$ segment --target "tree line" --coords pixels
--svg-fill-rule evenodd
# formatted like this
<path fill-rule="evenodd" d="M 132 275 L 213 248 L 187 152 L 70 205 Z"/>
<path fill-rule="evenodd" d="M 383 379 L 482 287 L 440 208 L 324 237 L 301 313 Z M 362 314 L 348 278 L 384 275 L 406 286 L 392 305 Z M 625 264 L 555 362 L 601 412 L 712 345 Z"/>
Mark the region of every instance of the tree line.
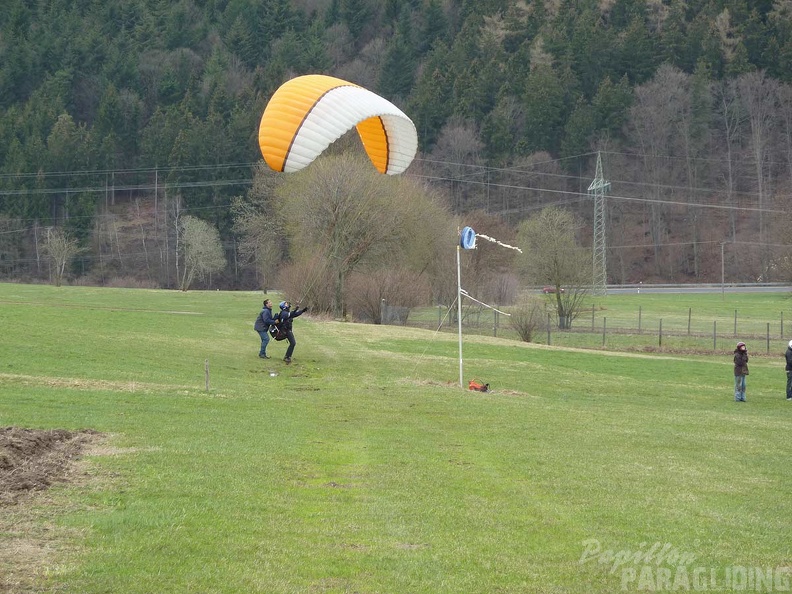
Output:
<path fill-rule="evenodd" d="M 42 246 L 47 229 L 60 228 L 78 241 L 81 251 L 72 262 L 72 275 L 91 283 L 134 282 L 179 287 L 181 217 L 195 216 L 217 229 L 227 264 L 202 282 L 245 288 L 263 280 L 233 206 L 256 185 L 256 126 L 268 98 L 283 81 L 299 73 L 326 72 L 373 89 L 398 104 L 416 122 L 421 153 L 408 174 L 444 197 L 452 214 L 484 212 L 498 215 L 514 235 L 518 224 L 552 203 L 579 216 L 578 243 L 590 243 L 591 204 L 585 198 L 596 152 L 602 152 L 612 194 L 608 199 L 609 281 L 712 279 L 719 275 L 723 251 L 733 280 L 777 280 L 787 274 L 789 183 L 792 179 L 792 23 L 787 2 L 728 0 L 650 2 L 645 0 L 508 2 L 504 0 L 209 0 L 34 3 L 10 0 L 0 19 L 0 273 L 6 278 L 42 278 Z M 289 249 L 278 257 L 294 260 L 302 247 L 281 240 Z M 339 268 L 334 283 L 349 277 Z"/>

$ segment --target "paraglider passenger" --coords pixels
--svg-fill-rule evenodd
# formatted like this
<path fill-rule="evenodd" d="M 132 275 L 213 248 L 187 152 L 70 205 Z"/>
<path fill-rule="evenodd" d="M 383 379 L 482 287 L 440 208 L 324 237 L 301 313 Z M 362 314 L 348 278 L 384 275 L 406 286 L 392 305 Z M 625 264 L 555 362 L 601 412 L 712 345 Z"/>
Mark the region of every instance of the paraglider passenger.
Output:
<path fill-rule="evenodd" d="M 281 311 L 278 315 L 278 319 L 282 330 L 286 332 L 287 338 L 289 345 L 285 354 L 284 361 L 287 365 L 291 363 L 291 357 L 296 345 L 296 341 L 292 329 L 292 320 L 306 312 L 308 308 L 299 309 L 299 304 L 294 311 L 290 311 L 290 303 L 286 301 L 282 301 L 279 305 Z"/>
<path fill-rule="evenodd" d="M 260 335 L 261 343 L 259 354 L 259 358 L 267 359 L 271 358 L 266 353 L 266 349 L 270 339 L 269 328 L 279 321 L 273 317 L 272 310 L 272 303 L 270 299 L 265 299 L 263 303 L 263 307 L 256 319 L 254 326 L 254 330 Z"/>

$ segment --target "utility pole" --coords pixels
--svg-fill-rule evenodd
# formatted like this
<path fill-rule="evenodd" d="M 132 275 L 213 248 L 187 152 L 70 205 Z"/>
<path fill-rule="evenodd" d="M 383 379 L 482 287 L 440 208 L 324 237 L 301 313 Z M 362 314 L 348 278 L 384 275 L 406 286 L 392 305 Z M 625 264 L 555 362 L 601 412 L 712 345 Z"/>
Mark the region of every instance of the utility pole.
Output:
<path fill-rule="evenodd" d="M 606 241 L 605 195 L 610 186 L 610 182 L 605 181 L 602 168 L 601 153 L 598 152 L 597 157 L 595 178 L 589 186 L 588 191 L 589 196 L 593 197 L 594 203 L 593 255 L 593 268 L 592 291 L 594 295 L 607 295 Z"/>

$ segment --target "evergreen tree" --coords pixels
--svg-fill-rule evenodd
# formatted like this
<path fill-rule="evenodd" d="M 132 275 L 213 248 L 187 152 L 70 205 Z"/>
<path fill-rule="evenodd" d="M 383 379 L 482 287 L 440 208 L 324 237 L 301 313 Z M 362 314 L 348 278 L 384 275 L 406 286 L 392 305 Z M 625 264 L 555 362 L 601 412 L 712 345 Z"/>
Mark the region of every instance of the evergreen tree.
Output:
<path fill-rule="evenodd" d="M 331 0 L 329 5 L 325 14 L 324 22 L 326 27 L 328 28 L 337 23 L 341 21 L 341 0 Z"/>
<path fill-rule="evenodd" d="M 580 97 L 576 106 L 572 113 L 566 122 L 560 149 L 561 156 L 565 158 L 576 156 L 589 151 L 591 143 L 596 127 L 596 111 L 591 105 L 587 103 L 583 97 Z"/>
<path fill-rule="evenodd" d="M 683 0 L 673 0 L 671 4 L 659 38 L 661 60 L 684 70 L 689 70 L 693 66 L 689 61 L 687 42 L 686 6 Z"/>
<path fill-rule="evenodd" d="M 439 43 L 428 55 L 420 76 L 416 84 L 408 104 L 408 111 L 417 128 L 420 148 L 425 151 L 432 147 L 443 125 L 450 115 L 453 107 L 451 101 L 452 96 L 451 77 L 449 62 L 449 50 L 445 44 Z"/>
<path fill-rule="evenodd" d="M 601 131 L 607 136 L 614 138 L 620 137 L 624 126 L 628 118 L 628 112 L 633 100 L 632 89 L 625 75 L 616 86 L 607 76 L 601 83 L 593 100 L 592 105 L 595 111 L 595 118 L 596 128 Z"/>
<path fill-rule="evenodd" d="M 525 129 L 523 139 L 526 152 L 534 152 L 543 150 L 551 152 L 557 150 L 560 140 L 564 119 L 564 97 L 565 91 L 557 74 L 551 66 L 546 64 L 540 64 L 531 70 L 526 87 L 520 97 L 525 116 Z"/>
<path fill-rule="evenodd" d="M 767 25 L 764 19 L 755 7 L 750 13 L 748 17 L 742 24 L 740 28 L 740 41 L 745 46 L 746 54 L 746 61 L 758 68 L 766 68 L 771 67 L 774 62 L 773 54 L 768 55 L 768 48 L 771 40 L 775 37 L 771 27 Z"/>
<path fill-rule="evenodd" d="M 651 34 L 647 29 L 643 19 L 636 17 L 630 23 L 624 34 L 620 48 L 620 57 L 621 71 L 627 74 L 628 78 L 632 84 L 638 85 L 650 79 L 658 65 L 655 44 Z"/>
<path fill-rule="evenodd" d="M 441 4 L 439 0 L 428 0 L 424 7 L 422 14 L 422 23 L 418 43 L 418 52 L 422 55 L 428 52 L 436 42 L 445 40 L 447 33 L 448 23 Z"/>
<path fill-rule="evenodd" d="M 359 44 L 362 43 L 362 35 L 364 28 L 368 25 L 372 18 L 372 11 L 366 0 L 341 0 L 341 16 L 343 21 L 347 26 L 353 39 L 355 39 Z"/>

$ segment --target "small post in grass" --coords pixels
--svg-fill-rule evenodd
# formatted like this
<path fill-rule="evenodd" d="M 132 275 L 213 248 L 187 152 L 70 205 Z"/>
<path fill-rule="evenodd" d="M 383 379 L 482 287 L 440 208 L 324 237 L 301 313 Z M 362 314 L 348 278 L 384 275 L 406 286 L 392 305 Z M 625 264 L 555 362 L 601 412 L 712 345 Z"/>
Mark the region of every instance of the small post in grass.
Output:
<path fill-rule="evenodd" d="M 551 322 L 550 315 L 548 312 L 547 317 L 547 345 L 551 345 Z"/>
<path fill-rule="evenodd" d="M 606 344 L 606 335 L 607 317 L 603 317 L 603 327 L 602 346 L 604 347 Z"/>
<path fill-rule="evenodd" d="M 642 314 L 642 310 L 640 305 L 639 304 L 638 321 L 638 333 L 641 334 L 642 332 L 641 328 Z"/>
<path fill-rule="evenodd" d="M 688 336 L 690 336 L 691 332 L 691 323 L 692 311 L 692 307 L 689 307 L 688 318 Z"/>
<path fill-rule="evenodd" d="M 770 324 L 768 321 L 767 325 L 766 340 L 767 350 L 768 355 L 770 351 Z"/>
<path fill-rule="evenodd" d="M 783 341 L 784 335 L 784 320 L 783 311 L 781 311 L 780 314 L 781 323 L 780 324 L 780 336 Z"/>
<path fill-rule="evenodd" d="M 713 351 L 717 351 L 717 320 L 713 320 Z"/>
<path fill-rule="evenodd" d="M 205 388 L 207 392 L 210 390 L 210 380 L 209 367 L 209 363 L 208 359 L 205 359 Z"/>
<path fill-rule="evenodd" d="M 662 328 L 663 322 L 662 317 L 659 321 L 659 341 L 658 345 L 661 349 L 662 347 Z"/>
<path fill-rule="evenodd" d="M 737 335 L 737 311 L 735 308 L 734 313 L 734 336 L 736 339 Z"/>

